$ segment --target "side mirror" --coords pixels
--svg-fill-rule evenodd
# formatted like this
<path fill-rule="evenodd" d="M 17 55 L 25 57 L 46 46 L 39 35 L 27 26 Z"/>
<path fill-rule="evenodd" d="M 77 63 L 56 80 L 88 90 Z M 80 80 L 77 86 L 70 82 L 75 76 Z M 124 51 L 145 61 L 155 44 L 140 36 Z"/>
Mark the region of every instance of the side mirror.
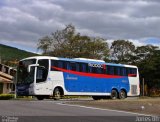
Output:
<path fill-rule="evenodd" d="M 40 65 L 38 64 L 32 64 L 28 66 L 27 71 L 29 74 L 31 70 L 31 67 L 38 67 Z"/>

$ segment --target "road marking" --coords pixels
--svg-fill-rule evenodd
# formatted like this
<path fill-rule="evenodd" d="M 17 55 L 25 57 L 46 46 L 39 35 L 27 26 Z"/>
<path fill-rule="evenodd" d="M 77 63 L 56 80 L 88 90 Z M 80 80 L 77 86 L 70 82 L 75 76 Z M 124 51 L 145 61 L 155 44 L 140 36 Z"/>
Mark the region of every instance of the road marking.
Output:
<path fill-rule="evenodd" d="M 143 114 L 132 112 L 130 112 L 119 110 L 106 109 L 94 107 L 91 107 L 79 105 L 74 105 L 63 103 L 57 103 L 55 104 L 61 105 L 74 107 L 78 107 L 92 109 L 97 110 L 110 111 L 115 112 L 119 112 L 129 114 L 133 114 L 139 116 L 156 116 L 154 115 Z"/>

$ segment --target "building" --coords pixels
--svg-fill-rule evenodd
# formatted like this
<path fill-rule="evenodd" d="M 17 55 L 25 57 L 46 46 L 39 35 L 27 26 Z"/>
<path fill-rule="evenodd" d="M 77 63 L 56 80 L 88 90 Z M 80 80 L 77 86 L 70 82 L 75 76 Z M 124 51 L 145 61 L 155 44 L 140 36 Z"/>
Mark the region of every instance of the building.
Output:
<path fill-rule="evenodd" d="M 0 94 L 6 94 L 11 92 L 11 90 L 12 92 L 14 87 L 13 80 L 15 73 L 16 75 L 16 70 L 15 70 L 11 67 L 1 64 L 0 65 Z"/>

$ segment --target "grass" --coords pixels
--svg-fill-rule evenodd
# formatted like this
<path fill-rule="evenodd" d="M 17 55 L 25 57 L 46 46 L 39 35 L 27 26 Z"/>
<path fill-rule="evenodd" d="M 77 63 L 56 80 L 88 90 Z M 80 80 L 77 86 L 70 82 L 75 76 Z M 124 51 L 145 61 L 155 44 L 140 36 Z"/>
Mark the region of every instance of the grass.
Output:
<path fill-rule="evenodd" d="M 14 94 L 0 94 L 0 100 L 6 100 L 13 99 L 14 98 Z"/>

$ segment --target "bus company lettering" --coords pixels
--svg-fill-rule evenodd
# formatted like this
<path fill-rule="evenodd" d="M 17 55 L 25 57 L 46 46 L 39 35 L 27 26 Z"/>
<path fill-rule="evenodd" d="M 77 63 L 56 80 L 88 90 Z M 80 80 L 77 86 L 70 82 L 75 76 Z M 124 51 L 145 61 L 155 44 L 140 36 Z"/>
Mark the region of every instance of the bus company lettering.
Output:
<path fill-rule="evenodd" d="M 103 65 L 101 64 L 95 64 L 89 63 L 88 66 L 93 67 L 99 68 L 103 68 Z"/>
<path fill-rule="evenodd" d="M 75 77 L 74 77 L 67 75 L 66 79 L 71 80 L 77 80 L 79 78 Z"/>

